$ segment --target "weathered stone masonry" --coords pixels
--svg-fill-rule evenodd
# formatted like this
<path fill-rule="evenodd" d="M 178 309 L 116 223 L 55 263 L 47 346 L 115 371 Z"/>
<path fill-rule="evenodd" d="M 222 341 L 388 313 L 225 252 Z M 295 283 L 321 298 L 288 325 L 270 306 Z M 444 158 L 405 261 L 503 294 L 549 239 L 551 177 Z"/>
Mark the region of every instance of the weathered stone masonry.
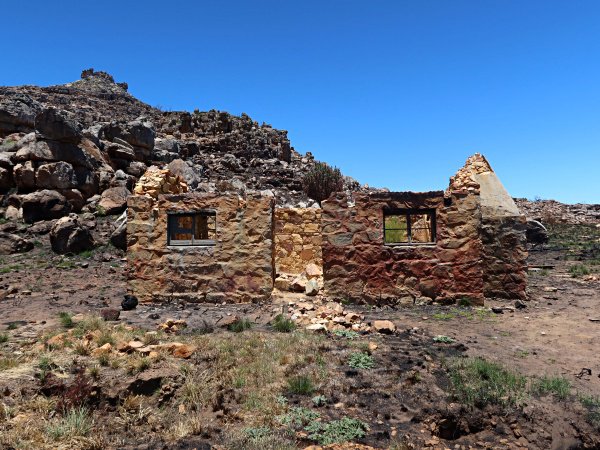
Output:
<path fill-rule="evenodd" d="M 481 218 L 478 195 L 465 190 L 454 192 L 445 200 L 443 192 L 355 194 L 353 198 L 343 194 L 339 194 L 323 202 L 322 226 L 323 230 L 323 254 L 325 289 L 330 296 L 355 302 L 382 303 L 393 303 L 401 299 L 412 301 L 421 297 L 451 301 L 464 297 L 469 298 L 472 303 L 483 303 L 482 243 L 479 237 Z M 383 208 L 435 209 L 437 225 L 436 242 L 432 244 L 402 245 L 385 245 L 383 233 Z"/>
<path fill-rule="evenodd" d="M 275 268 L 276 274 L 300 274 L 304 272 L 307 265 L 311 263 L 322 269 L 321 209 L 312 208 L 277 208 L 275 212 Z"/>
<path fill-rule="evenodd" d="M 325 294 L 333 299 L 380 304 L 391 303 L 409 304 L 429 301 L 450 302 L 466 299 L 472 304 L 482 304 L 485 297 L 526 298 L 526 273 L 525 220 L 484 157 L 477 154 L 469 158 L 465 166 L 453 177 L 447 190 L 421 193 L 405 192 L 336 193 L 322 203 L 322 209 L 288 208 L 275 209 L 273 197 L 254 192 L 244 194 L 187 192 L 187 186 L 167 171 L 146 173 L 128 201 L 128 260 L 129 290 L 143 301 L 177 298 L 201 302 L 256 302 L 270 299 L 276 280 L 278 289 L 304 290 L 303 279 L 307 294 L 315 295 L 319 288 L 322 268 Z M 168 245 L 168 214 L 187 212 L 204 218 L 188 222 L 199 225 L 192 234 L 185 218 L 174 229 L 174 245 Z M 384 220 L 386 210 L 397 225 L 388 228 L 390 245 L 385 243 Z M 202 237 L 209 227 L 204 214 L 209 214 L 215 235 Z M 308 279 L 318 280 L 316 289 L 312 282 L 309 293 Z M 196 240 L 189 245 L 187 235 Z"/>
<path fill-rule="evenodd" d="M 128 265 L 130 290 L 143 301 L 182 298 L 189 301 L 206 302 L 254 302 L 270 298 L 273 285 L 273 256 L 272 221 L 274 205 L 272 197 L 263 197 L 258 194 L 247 194 L 244 198 L 237 194 L 188 193 L 180 195 L 159 195 L 157 201 L 148 196 L 131 196 L 128 201 Z M 205 209 L 216 209 L 217 237 L 215 246 L 178 247 L 167 246 L 167 211 L 195 211 Z"/>

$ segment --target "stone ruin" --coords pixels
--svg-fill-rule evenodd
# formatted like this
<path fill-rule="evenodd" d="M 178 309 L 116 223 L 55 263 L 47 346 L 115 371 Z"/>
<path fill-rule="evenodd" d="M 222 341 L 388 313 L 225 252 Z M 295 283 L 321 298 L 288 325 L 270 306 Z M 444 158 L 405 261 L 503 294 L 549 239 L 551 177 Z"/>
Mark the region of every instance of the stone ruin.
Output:
<path fill-rule="evenodd" d="M 526 221 L 484 157 L 475 153 L 451 180 L 447 191 L 419 192 L 390 192 L 384 191 L 335 193 L 322 203 L 322 208 L 279 208 L 271 191 L 188 192 L 188 186 L 167 170 L 147 172 L 140 180 L 128 202 L 127 243 L 129 290 L 143 301 L 167 301 L 173 299 L 211 303 L 268 301 L 277 291 L 292 291 L 315 295 L 322 291 L 329 299 L 359 303 L 381 304 L 466 303 L 480 306 L 486 298 L 526 299 Z"/>

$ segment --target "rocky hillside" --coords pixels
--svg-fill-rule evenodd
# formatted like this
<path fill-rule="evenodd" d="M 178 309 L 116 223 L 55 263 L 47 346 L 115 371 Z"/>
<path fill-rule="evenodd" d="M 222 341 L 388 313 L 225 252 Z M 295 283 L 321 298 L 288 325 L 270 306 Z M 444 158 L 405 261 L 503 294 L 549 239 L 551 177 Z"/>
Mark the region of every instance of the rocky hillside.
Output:
<path fill-rule="evenodd" d="M 548 224 L 600 224 L 600 204 L 565 204 L 552 200 L 538 200 L 532 201 L 522 198 L 515 199 L 515 201 L 523 214 L 532 219 L 539 220 L 543 223 Z"/>
<path fill-rule="evenodd" d="M 116 83 L 111 75 L 91 69 L 82 72 L 80 80 L 63 85 L 44 87 L 30 86 L 0 87 L 0 193 L 4 194 L 1 211 L 10 219 L 22 214 L 26 222 L 59 217 L 68 212 L 96 211 L 98 207 L 112 213 L 123 210 L 123 200 L 149 165 L 169 166 L 170 170 L 182 176 L 193 189 L 202 191 L 272 189 L 281 204 L 314 203 L 301 193 L 301 176 L 313 162 L 312 155 L 300 156 L 291 146 L 286 131 L 275 129 L 266 124 L 260 125 L 245 114 L 238 116 L 219 111 L 165 112 L 141 102 L 128 93 L 126 83 Z"/>

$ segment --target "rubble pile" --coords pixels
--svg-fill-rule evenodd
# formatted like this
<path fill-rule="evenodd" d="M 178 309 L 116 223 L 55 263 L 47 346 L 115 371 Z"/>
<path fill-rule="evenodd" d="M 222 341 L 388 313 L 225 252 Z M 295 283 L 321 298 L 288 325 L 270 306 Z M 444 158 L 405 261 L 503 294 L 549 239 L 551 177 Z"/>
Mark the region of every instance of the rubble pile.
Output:
<path fill-rule="evenodd" d="M 366 333 L 371 332 L 372 327 L 364 321 L 365 316 L 354 312 L 346 311 L 341 303 L 331 302 L 326 302 L 322 304 L 305 302 L 296 302 L 290 301 L 288 304 L 290 308 L 289 313 L 293 321 L 310 331 L 321 332 L 332 332 L 340 330 L 349 330 L 361 333 Z"/>
<path fill-rule="evenodd" d="M 160 194 L 180 194 L 188 191 L 188 186 L 180 176 L 172 174 L 168 169 L 159 169 L 155 167 L 150 167 L 139 180 L 134 189 L 134 195 L 145 195 L 157 199 Z"/>

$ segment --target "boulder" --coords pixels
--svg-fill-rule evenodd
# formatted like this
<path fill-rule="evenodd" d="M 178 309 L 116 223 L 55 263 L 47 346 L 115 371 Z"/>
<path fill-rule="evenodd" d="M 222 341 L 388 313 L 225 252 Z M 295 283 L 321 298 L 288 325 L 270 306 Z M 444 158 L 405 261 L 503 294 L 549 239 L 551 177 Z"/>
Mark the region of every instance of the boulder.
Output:
<path fill-rule="evenodd" d="M 34 246 L 32 242 L 28 240 L 24 239 L 19 236 L 10 233 L 0 232 L 0 255 L 7 255 L 15 253 L 24 253 L 32 250 Z"/>
<path fill-rule="evenodd" d="M 74 213 L 57 220 L 50 231 L 50 241 L 53 251 L 60 254 L 71 253 L 79 253 L 86 250 L 90 250 L 94 248 L 94 240 L 89 230 L 80 224 L 78 217 Z"/>
<path fill-rule="evenodd" d="M 80 142 L 82 138 L 82 129 L 81 125 L 71 118 L 67 112 L 50 107 L 44 109 L 37 114 L 35 118 L 35 130 L 42 138 L 50 140 L 76 144 Z"/>
<path fill-rule="evenodd" d="M 101 139 L 119 143 L 123 141 L 133 147 L 134 153 L 137 160 L 144 161 L 150 157 L 154 148 L 155 134 L 152 123 L 143 118 L 139 118 L 135 120 L 127 123 L 113 122 L 103 127 L 100 131 L 100 137 Z"/>
<path fill-rule="evenodd" d="M 0 151 L 0 168 L 11 169 L 12 169 L 13 165 L 11 158 L 15 153 L 16 152 L 12 152 Z"/>
<path fill-rule="evenodd" d="M 28 132 L 33 131 L 36 115 L 43 107 L 29 96 L 25 94 L 18 93 L 18 94 L 3 97 L 0 101 L 0 135 L 5 135 L 17 132 Z"/>
<path fill-rule="evenodd" d="M 27 161 L 22 164 L 17 164 L 14 168 L 14 172 L 13 176 L 14 178 L 15 184 L 19 191 L 24 191 L 31 190 L 35 188 L 35 170 L 31 161 Z"/>
<path fill-rule="evenodd" d="M 27 223 L 33 223 L 42 220 L 56 219 L 65 216 L 71 212 L 71 206 L 64 196 L 55 191 L 49 190 L 42 190 L 23 196 L 22 200 L 23 220 Z"/>
<path fill-rule="evenodd" d="M 193 168 L 189 166 L 186 162 L 181 159 L 175 159 L 169 163 L 167 167 L 172 174 L 179 176 L 185 181 L 189 188 L 193 189 L 197 187 L 200 181 L 200 177 Z"/>
<path fill-rule="evenodd" d="M 121 186 L 107 189 L 102 193 L 101 198 L 98 204 L 98 208 L 102 210 L 105 215 L 114 215 L 122 213 L 126 209 L 127 199 L 130 193 L 125 187 Z"/>
<path fill-rule="evenodd" d="M 68 142 L 38 140 L 25 145 L 17 151 L 13 158 L 14 162 L 37 161 L 55 162 L 62 161 L 67 162 L 71 164 L 75 167 L 83 167 L 93 170 L 102 167 L 108 167 L 106 162 L 101 152 L 91 140 L 87 139 L 82 139 L 81 143 L 76 144 Z"/>
<path fill-rule="evenodd" d="M 60 193 L 65 196 L 65 197 L 71 206 L 71 210 L 76 213 L 80 212 L 85 204 L 85 198 L 79 190 L 75 189 L 68 189 L 66 190 L 60 190 Z"/>
<path fill-rule="evenodd" d="M 115 222 L 116 229 L 111 233 L 110 238 L 111 243 L 116 247 L 122 250 L 127 250 L 127 216 L 125 211 Z"/>
<path fill-rule="evenodd" d="M 128 174 L 138 178 L 144 174 L 147 169 L 147 167 L 144 163 L 137 161 L 133 161 L 125 168 L 125 172 Z"/>
<path fill-rule="evenodd" d="M 0 192 L 4 192 L 9 190 L 15 185 L 14 182 L 13 174 L 11 169 L 7 169 L 3 167 L 0 167 Z"/>
<path fill-rule="evenodd" d="M 373 329 L 378 332 L 384 334 L 392 334 L 396 331 L 396 327 L 394 323 L 392 321 L 386 320 L 375 320 L 372 324 Z"/>
<path fill-rule="evenodd" d="M 39 166 L 36 172 L 35 183 L 38 188 L 57 189 L 68 189 L 75 186 L 77 182 L 72 164 L 60 160 L 59 162 L 43 164 Z"/>

